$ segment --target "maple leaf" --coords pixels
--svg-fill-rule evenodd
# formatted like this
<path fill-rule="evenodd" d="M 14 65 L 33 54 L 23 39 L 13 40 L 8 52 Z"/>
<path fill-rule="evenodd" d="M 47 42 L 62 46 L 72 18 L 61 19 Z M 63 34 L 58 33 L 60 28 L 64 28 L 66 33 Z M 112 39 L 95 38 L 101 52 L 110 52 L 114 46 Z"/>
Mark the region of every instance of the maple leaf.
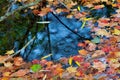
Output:
<path fill-rule="evenodd" d="M 77 72 L 77 67 L 71 67 L 73 66 L 69 67 L 66 69 L 69 73 L 73 73 Z"/>

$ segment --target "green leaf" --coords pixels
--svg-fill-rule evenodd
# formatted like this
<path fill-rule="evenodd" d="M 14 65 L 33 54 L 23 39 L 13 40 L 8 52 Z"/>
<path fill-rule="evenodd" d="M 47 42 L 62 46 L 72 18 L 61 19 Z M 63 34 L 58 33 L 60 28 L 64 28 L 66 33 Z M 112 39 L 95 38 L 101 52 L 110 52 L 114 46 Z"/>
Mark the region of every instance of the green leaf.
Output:
<path fill-rule="evenodd" d="M 32 65 L 30 69 L 34 72 L 37 72 L 43 67 L 39 64 L 35 64 L 33 65 Z"/>

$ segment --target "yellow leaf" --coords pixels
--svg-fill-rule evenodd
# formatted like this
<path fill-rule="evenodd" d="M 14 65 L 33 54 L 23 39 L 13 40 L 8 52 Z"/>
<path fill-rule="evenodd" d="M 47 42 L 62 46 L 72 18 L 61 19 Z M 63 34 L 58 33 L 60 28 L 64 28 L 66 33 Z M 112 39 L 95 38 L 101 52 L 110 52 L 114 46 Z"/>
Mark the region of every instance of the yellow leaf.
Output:
<path fill-rule="evenodd" d="M 10 76 L 10 72 L 4 72 L 3 75 L 5 77 L 9 77 Z"/>
<path fill-rule="evenodd" d="M 79 66 L 80 66 L 80 63 L 77 61 L 74 62 Z"/>
<path fill-rule="evenodd" d="M 116 29 L 114 29 L 114 33 L 112 34 L 119 35 L 120 35 L 120 30 Z"/>
<path fill-rule="evenodd" d="M 78 8 L 79 12 L 81 9 L 79 5 Z"/>
<path fill-rule="evenodd" d="M 6 54 L 10 55 L 14 53 L 14 50 L 9 50 L 11 51 L 8 51 L 4 54 Z"/>
<path fill-rule="evenodd" d="M 69 65 L 72 65 L 73 58 L 71 56 L 69 59 Z"/>
<path fill-rule="evenodd" d="M 71 67 L 73 66 L 69 67 L 68 66 L 67 70 L 69 73 L 73 73 L 77 72 L 77 67 Z"/>

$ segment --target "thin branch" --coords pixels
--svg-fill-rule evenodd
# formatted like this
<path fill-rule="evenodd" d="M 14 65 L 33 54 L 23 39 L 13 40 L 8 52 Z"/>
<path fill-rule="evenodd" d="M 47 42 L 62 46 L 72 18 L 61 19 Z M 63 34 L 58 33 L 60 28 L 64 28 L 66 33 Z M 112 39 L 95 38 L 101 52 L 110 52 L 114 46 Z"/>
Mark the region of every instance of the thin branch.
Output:
<path fill-rule="evenodd" d="M 25 5 L 23 6 L 21 6 L 17 9 L 11 12 L 7 12 L 5 15 L 0 17 L 0 22 L 4 20 L 14 13 L 23 9 L 33 6 L 37 4 L 41 1 L 43 0 L 37 0 L 33 2 Z"/>
<path fill-rule="evenodd" d="M 2 61 L 0 63 L 2 63 L 6 61 L 14 56 L 18 54 L 30 44 L 35 38 L 35 36 L 28 42 L 26 42 L 28 43 L 19 50 L 17 52 L 6 58 Z"/>

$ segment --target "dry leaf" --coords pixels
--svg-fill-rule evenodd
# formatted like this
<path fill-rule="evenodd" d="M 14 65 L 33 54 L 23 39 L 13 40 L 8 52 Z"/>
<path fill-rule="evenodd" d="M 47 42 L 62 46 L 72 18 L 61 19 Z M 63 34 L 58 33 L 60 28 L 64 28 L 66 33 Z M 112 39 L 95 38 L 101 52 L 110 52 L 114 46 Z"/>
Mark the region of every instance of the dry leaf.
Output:
<path fill-rule="evenodd" d="M 69 73 L 73 73 L 77 72 L 77 67 L 71 67 L 73 66 L 69 67 L 68 66 L 67 70 Z"/>
<path fill-rule="evenodd" d="M 84 49 L 78 51 L 79 53 L 80 54 L 86 56 L 88 53 L 89 52 Z"/>
<path fill-rule="evenodd" d="M 25 76 L 28 72 L 29 74 L 29 69 L 21 69 L 16 72 L 12 74 L 11 73 L 11 77 L 20 77 Z"/>
<path fill-rule="evenodd" d="M 92 56 L 94 59 L 94 57 L 98 57 L 102 55 L 105 55 L 105 52 L 101 50 L 96 50 Z"/>
<path fill-rule="evenodd" d="M 101 72 L 105 70 L 107 65 L 99 61 L 95 62 L 93 62 L 93 68 L 100 70 L 98 71 Z"/>
<path fill-rule="evenodd" d="M 110 37 L 110 33 L 108 32 L 104 29 L 99 29 L 98 32 L 97 30 L 95 34 L 99 36 L 105 36 Z"/>
<path fill-rule="evenodd" d="M 9 50 L 11 51 L 8 51 L 4 54 L 6 54 L 10 55 L 14 53 L 14 50 Z"/>
<path fill-rule="evenodd" d="M 112 34 L 116 35 L 120 35 L 120 30 L 116 29 L 114 29 L 114 33 Z"/>
<path fill-rule="evenodd" d="M 3 75 L 3 77 L 9 77 L 11 73 L 12 72 L 4 72 Z"/>
<path fill-rule="evenodd" d="M 20 66 L 24 63 L 22 58 L 20 57 L 15 57 L 14 60 L 14 65 L 16 66 Z"/>
<path fill-rule="evenodd" d="M 9 62 L 4 62 L 4 66 L 7 67 L 12 67 L 13 65 L 13 63 Z"/>

